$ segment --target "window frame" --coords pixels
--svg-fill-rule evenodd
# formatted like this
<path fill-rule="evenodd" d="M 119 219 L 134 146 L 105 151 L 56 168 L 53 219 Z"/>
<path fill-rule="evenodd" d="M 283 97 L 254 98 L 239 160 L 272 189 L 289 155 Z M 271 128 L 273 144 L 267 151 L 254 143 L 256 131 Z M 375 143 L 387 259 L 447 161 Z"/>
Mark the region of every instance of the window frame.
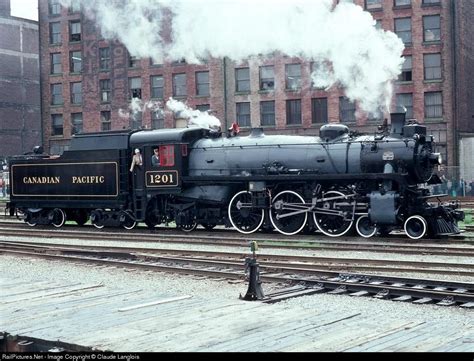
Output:
<path fill-rule="evenodd" d="M 70 20 L 69 23 L 69 42 L 78 42 L 82 41 L 82 27 L 81 20 Z M 73 32 L 75 27 L 79 26 L 79 32 Z M 78 30 L 76 29 L 75 29 L 76 31 Z"/>
<path fill-rule="evenodd" d="M 328 118 L 328 98 L 326 97 L 316 97 L 311 99 L 311 106 L 312 124 L 324 124 L 328 123 L 329 119 Z M 323 104 L 319 102 L 324 101 Z M 318 115 L 322 115 L 319 118 Z"/>
<path fill-rule="evenodd" d="M 264 101 L 260 101 L 260 122 L 261 126 L 275 126 L 276 120 L 275 105 L 275 101 L 273 100 L 266 100 Z M 268 109 L 264 109 L 266 105 L 270 105 L 268 104 L 272 104 L 272 111 L 268 111 Z M 266 119 L 270 114 L 271 116 L 271 120 Z"/>
<path fill-rule="evenodd" d="M 250 102 L 236 102 L 236 120 L 240 127 L 250 127 L 251 125 L 251 106 Z M 248 105 L 248 114 L 247 112 L 242 112 L 242 110 L 247 110 L 242 108 L 247 108 Z"/>
<path fill-rule="evenodd" d="M 210 96 L 210 77 L 209 71 L 196 71 L 195 74 L 196 94 L 196 96 Z M 204 82 L 200 81 L 199 76 L 203 74 L 207 74 L 207 81 L 206 78 Z"/>
<path fill-rule="evenodd" d="M 82 52 L 79 50 L 74 50 L 69 52 L 69 59 L 70 73 L 81 73 L 82 71 Z M 80 61 L 74 61 L 74 53 L 79 53 L 80 55 Z M 80 64 L 79 67 L 80 67 L 79 71 L 76 71 L 75 68 L 76 64 Z"/>
<path fill-rule="evenodd" d="M 441 53 L 424 53 L 423 56 L 424 79 L 426 81 L 431 81 L 442 80 L 442 60 Z M 428 66 L 427 65 L 427 59 L 436 55 L 438 60 L 439 58 L 439 65 L 433 66 L 432 65 Z M 436 74 L 430 77 L 427 76 L 427 73 L 431 73 Z M 439 69 L 439 77 L 433 77 L 438 74 L 436 69 Z"/>
<path fill-rule="evenodd" d="M 397 36 L 401 39 L 404 44 L 408 46 L 412 44 L 413 40 L 413 32 L 412 34 L 413 29 L 412 22 L 412 18 L 410 17 L 402 17 L 400 18 L 394 18 L 394 31 Z M 402 20 L 408 20 L 409 22 L 409 30 L 397 30 L 397 21 L 398 23 Z M 398 34 L 400 34 L 401 32 L 402 34 L 409 33 L 409 41 L 405 42 L 404 38 Z"/>
<path fill-rule="evenodd" d="M 175 97 L 180 97 L 182 98 L 187 97 L 187 74 L 185 73 L 175 73 L 173 74 L 172 75 L 173 95 Z M 185 80 L 182 84 L 177 81 L 178 79 Z"/>
<path fill-rule="evenodd" d="M 60 52 L 58 53 L 50 53 L 50 75 L 55 75 L 62 74 L 62 53 Z M 59 62 L 54 62 L 55 55 L 59 57 Z M 59 67 L 59 71 L 55 71 L 57 65 Z"/>
<path fill-rule="evenodd" d="M 265 65 L 259 67 L 259 90 L 262 91 L 271 91 L 275 90 L 275 72 L 274 65 Z M 271 68 L 271 76 L 270 78 L 267 73 L 265 76 L 263 74 L 265 70 L 269 70 Z M 271 84 L 267 86 L 266 85 L 266 84 Z"/>
<path fill-rule="evenodd" d="M 51 114 L 51 136 L 63 136 L 64 134 L 64 119 L 63 114 Z M 59 119 L 60 118 L 60 125 L 59 128 L 55 122 L 56 119 Z M 60 129 L 60 132 L 57 132 L 58 129 Z"/>
<path fill-rule="evenodd" d="M 285 64 L 285 90 L 293 91 L 297 91 L 301 89 L 302 87 L 302 64 L 300 63 L 292 63 L 290 64 Z M 290 73 L 290 69 L 299 69 L 299 75 L 297 74 Z M 290 86 L 290 83 L 293 83 L 296 82 L 296 86 Z"/>
<path fill-rule="evenodd" d="M 248 67 L 243 67 L 241 68 L 235 68 L 235 89 L 236 93 L 248 93 L 251 91 L 250 74 L 250 68 Z"/>
<path fill-rule="evenodd" d="M 286 102 L 286 124 L 289 125 L 301 125 L 302 123 L 302 103 L 301 99 L 287 99 Z"/>

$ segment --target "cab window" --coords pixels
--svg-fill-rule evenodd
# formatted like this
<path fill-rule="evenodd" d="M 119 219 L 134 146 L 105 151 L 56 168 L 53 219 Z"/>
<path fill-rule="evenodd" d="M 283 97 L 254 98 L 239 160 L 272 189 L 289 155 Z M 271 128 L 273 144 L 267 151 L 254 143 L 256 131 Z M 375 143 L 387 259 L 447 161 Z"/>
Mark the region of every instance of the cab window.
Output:
<path fill-rule="evenodd" d="M 175 165 L 174 154 L 174 145 L 162 145 L 164 146 L 160 146 L 160 152 L 159 150 L 160 158 L 160 165 L 163 166 L 167 167 L 171 167 Z"/>

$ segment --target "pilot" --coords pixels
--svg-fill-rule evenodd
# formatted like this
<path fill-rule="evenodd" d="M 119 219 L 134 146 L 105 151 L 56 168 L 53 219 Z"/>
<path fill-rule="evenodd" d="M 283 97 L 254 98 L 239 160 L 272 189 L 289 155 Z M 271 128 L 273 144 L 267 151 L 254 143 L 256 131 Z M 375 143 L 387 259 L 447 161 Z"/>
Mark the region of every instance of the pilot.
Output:
<path fill-rule="evenodd" d="M 153 167 L 158 167 L 160 164 L 159 153 L 159 149 L 157 148 L 154 149 L 154 154 L 152 155 L 151 162 Z"/>
<path fill-rule="evenodd" d="M 135 151 L 135 153 L 132 158 L 132 164 L 131 162 L 130 172 L 133 172 L 135 166 L 141 167 L 143 163 L 141 154 L 140 149 L 136 148 Z"/>

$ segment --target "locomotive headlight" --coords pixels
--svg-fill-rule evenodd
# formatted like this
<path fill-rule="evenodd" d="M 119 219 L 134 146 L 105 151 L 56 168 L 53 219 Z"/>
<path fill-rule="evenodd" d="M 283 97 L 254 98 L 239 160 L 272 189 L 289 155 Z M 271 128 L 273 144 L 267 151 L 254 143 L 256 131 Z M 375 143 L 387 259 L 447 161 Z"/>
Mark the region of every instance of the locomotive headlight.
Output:
<path fill-rule="evenodd" d="M 441 165 L 442 163 L 442 155 L 439 153 L 432 153 L 429 158 L 430 158 L 431 163 Z"/>

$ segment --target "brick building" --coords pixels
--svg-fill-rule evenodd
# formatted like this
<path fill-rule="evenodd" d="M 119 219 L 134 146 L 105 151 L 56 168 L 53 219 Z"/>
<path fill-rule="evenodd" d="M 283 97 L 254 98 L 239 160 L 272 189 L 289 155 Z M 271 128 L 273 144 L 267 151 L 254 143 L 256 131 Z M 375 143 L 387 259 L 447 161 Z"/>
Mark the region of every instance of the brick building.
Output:
<path fill-rule="evenodd" d="M 21 154 L 32 150 L 33 146 L 41 144 L 41 130 L 39 56 L 39 43 L 38 22 L 10 16 L 10 0 L 0 0 L 0 162 L 7 156 Z"/>
<path fill-rule="evenodd" d="M 183 62 L 168 64 L 153 64 L 150 59 L 137 59 L 130 57 L 123 45 L 116 41 L 102 39 L 97 24 L 74 6 L 70 9 L 61 8 L 58 0 L 40 0 L 39 10 L 42 63 L 43 116 L 45 145 L 53 152 L 59 152 L 67 146 L 71 135 L 78 131 L 83 132 L 141 127 L 151 128 L 172 127 L 176 124 L 173 115 L 146 109 L 132 118 L 122 116 L 134 96 L 146 102 L 166 100 L 171 96 L 185 101 L 191 108 L 212 109 L 226 128 L 236 119 L 242 128 L 263 126 L 266 133 L 318 134 L 319 127 L 326 122 L 342 122 L 361 131 L 372 131 L 379 122 L 358 115 L 357 106 L 346 99 L 341 89 L 322 90 L 312 87 L 310 76 L 313 63 L 280 55 L 260 63 L 252 60 L 238 65 L 228 59 L 212 59 L 201 65 L 190 65 Z M 457 39 L 472 36 L 467 30 L 472 14 L 472 2 L 467 0 L 454 1 L 450 0 L 353 0 L 371 12 L 379 27 L 396 32 L 406 45 L 403 72 L 395 86 L 393 105 L 400 104 L 407 108 L 409 117 L 427 124 L 449 164 L 458 164 L 456 143 L 461 134 L 454 127 L 463 123 L 462 135 L 472 134 L 472 109 L 460 108 L 460 103 L 468 104 L 467 95 L 454 86 L 472 79 L 472 65 L 458 58 L 468 58 L 468 47 L 472 53 L 472 44 Z M 462 76 L 471 69 L 471 78 Z"/>

